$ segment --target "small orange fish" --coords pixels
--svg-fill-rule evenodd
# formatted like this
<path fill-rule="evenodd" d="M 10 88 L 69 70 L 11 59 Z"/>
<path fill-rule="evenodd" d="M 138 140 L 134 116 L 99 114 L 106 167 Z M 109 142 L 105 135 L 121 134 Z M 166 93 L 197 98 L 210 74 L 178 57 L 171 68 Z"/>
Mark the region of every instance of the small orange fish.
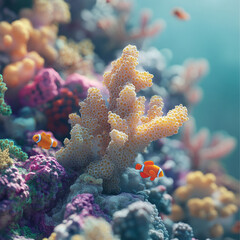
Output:
<path fill-rule="evenodd" d="M 172 14 L 178 18 L 178 19 L 183 20 L 189 20 L 190 18 L 190 16 L 184 9 L 180 8 L 175 8 L 174 10 L 173 8 Z"/>
<path fill-rule="evenodd" d="M 231 230 L 233 232 L 231 233 L 238 234 L 240 233 L 240 221 L 237 221 L 234 225 Z"/>
<path fill-rule="evenodd" d="M 33 136 L 33 140 L 38 146 L 43 148 L 44 149 L 50 149 L 51 147 L 55 147 L 57 146 L 57 142 L 52 139 L 50 134 L 46 134 L 45 132 L 40 133 L 42 134 L 37 134 Z"/>
<path fill-rule="evenodd" d="M 150 179 L 152 182 L 155 178 L 159 177 L 163 177 L 164 176 L 163 172 L 161 168 L 155 165 L 153 161 L 146 161 L 145 160 L 144 165 L 138 164 L 136 164 L 135 169 L 140 170 L 140 175 L 142 178 L 146 178 L 151 177 Z"/>

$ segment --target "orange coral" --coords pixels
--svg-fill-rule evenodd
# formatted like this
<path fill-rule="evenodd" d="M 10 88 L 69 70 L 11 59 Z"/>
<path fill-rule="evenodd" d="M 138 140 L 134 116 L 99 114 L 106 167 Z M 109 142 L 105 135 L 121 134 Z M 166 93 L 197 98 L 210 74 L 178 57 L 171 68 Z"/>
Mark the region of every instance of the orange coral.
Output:
<path fill-rule="evenodd" d="M 80 103 L 81 109 L 81 118 L 74 114 L 70 114 L 70 122 L 72 126 L 71 135 L 71 140 L 65 139 L 65 148 L 61 148 L 56 154 L 57 159 L 64 165 L 76 166 L 74 168 L 79 168 L 87 166 L 86 170 L 88 174 L 104 180 L 104 189 L 111 192 L 118 191 L 119 176 L 127 167 L 132 165 L 138 152 L 144 150 L 150 142 L 160 138 L 170 136 L 177 133 L 179 127 L 188 119 L 187 114 L 187 109 L 181 105 L 170 111 L 166 116 L 162 116 L 162 111 L 163 103 L 161 97 L 155 96 L 151 99 L 149 109 L 147 116 L 143 117 L 145 109 L 145 97 L 136 97 L 136 92 L 146 87 L 151 86 L 153 75 L 135 70 L 137 64 L 138 52 L 135 46 L 128 45 L 124 48 L 122 56 L 112 63 L 112 71 L 104 73 L 104 83 L 110 92 L 109 107 L 107 107 L 98 89 L 94 88 L 90 88 L 88 92 L 88 96 L 84 101 Z"/>

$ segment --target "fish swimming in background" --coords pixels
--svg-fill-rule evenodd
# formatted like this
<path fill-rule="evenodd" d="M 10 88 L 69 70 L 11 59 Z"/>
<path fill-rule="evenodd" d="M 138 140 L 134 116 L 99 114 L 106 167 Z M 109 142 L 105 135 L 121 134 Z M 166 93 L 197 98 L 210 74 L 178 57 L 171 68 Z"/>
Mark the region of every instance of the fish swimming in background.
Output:
<path fill-rule="evenodd" d="M 45 132 L 40 133 L 42 134 L 37 134 L 33 136 L 33 140 L 38 146 L 43 148 L 44 149 L 50 149 L 51 147 L 55 147 L 57 146 L 57 142 L 52 139 L 50 134 L 46 134 Z"/>
<path fill-rule="evenodd" d="M 231 230 L 231 232 L 235 234 L 239 234 L 240 232 L 240 221 L 237 221 L 234 225 Z"/>
<path fill-rule="evenodd" d="M 161 168 L 155 165 L 153 161 L 145 161 L 143 165 L 139 164 L 136 164 L 135 169 L 140 170 L 140 175 L 142 178 L 146 178 L 151 177 L 150 179 L 152 182 L 155 178 L 159 177 L 163 177 L 164 176 L 163 172 Z"/>
<path fill-rule="evenodd" d="M 172 12 L 172 14 L 178 18 L 178 19 L 183 20 L 189 20 L 190 18 L 190 16 L 184 9 L 180 8 L 174 8 Z"/>

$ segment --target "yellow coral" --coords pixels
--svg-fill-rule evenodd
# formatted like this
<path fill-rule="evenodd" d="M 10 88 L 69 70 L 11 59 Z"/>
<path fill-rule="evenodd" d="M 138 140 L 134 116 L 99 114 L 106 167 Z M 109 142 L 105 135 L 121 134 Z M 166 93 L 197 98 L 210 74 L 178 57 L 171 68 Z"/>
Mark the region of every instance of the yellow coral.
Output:
<path fill-rule="evenodd" d="M 5 67 L 3 71 L 3 76 L 5 81 L 7 85 L 7 87 L 15 87 L 26 83 L 33 78 L 37 70 L 41 69 L 43 67 L 44 63 L 44 59 L 39 56 L 36 52 L 31 52 L 27 54 L 23 60 L 13 63 L 10 64 Z"/>
<path fill-rule="evenodd" d="M 85 218 L 83 229 L 83 235 L 75 235 L 70 239 L 73 240 L 117 240 L 117 238 L 113 235 L 111 225 L 103 219 L 101 218 L 95 218 L 90 216 Z"/>
<path fill-rule="evenodd" d="M 143 117 L 145 110 L 145 97 L 136 97 L 136 92 L 146 87 L 151 86 L 153 75 L 146 72 L 141 73 L 135 70 L 137 63 L 138 52 L 135 46 L 128 45 L 124 50 L 121 57 L 112 63 L 112 70 L 104 74 L 104 82 L 110 92 L 109 107 L 107 107 L 98 89 L 94 88 L 89 88 L 87 97 L 80 105 L 81 118 L 74 114 L 70 114 L 70 122 L 72 126 L 71 136 L 71 140 L 66 140 L 66 146 L 56 153 L 57 159 L 64 165 L 74 166 L 77 168 L 87 165 L 86 172 L 97 178 L 103 178 L 104 182 L 104 190 L 108 189 L 113 191 L 117 191 L 120 175 L 127 167 L 132 165 L 138 152 L 144 150 L 150 142 L 160 138 L 170 136 L 177 133 L 179 128 L 184 122 L 188 120 L 187 113 L 187 109 L 181 105 L 168 112 L 167 116 L 162 116 L 163 101 L 160 97 L 155 96 L 151 99 L 147 116 Z M 84 145 L 88 142 L 88 146 Z"/>
<path fill-rule="evenodd" d="M 9 151 L 10 150 L 6 149 L 2 151 L 1 150 L 0 148 L 0 170 L 3 169 L 4 169 L 13 164 L 13 160 L 12 160 L 9 155 Z"/>
<path fill-rule="evenodd" d="M 218 237 L 222 235 L 224 231 L 222 224 L 223 218 L 227 218 L 233 216 L 238 210 L 236 203 L 236 197 L 233 193 L 229 191 L 224 187 L 218 187 L 216 184 L 216 177 L 212 174 L 204 174 L 198 170 L 197 172 L 192 172 L 187 175 L 187 182 L 186 186 L 182 186 L 176 189 L 174 195 L 175 199 L 175 203 L 173 207 L 172 215 L 170 217 L 172 220 L 177 221 L 181 220 L 181 213 L 186 212 L 185 215 L 190 218 L 199 219 L 205 222 L 212 222 L 216 223 L 214 226 L 210 225 L 209 232 L 210 237 Z"/>

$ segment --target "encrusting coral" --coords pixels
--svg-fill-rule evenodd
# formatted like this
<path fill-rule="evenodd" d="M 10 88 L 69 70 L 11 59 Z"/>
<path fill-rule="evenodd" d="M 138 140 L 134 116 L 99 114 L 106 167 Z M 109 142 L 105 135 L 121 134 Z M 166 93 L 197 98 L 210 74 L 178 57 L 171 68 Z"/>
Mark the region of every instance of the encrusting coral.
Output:
<path fill-rule="evenodd" d="M 4 169 L 13 164 L 13 160 L 10 158 L 9 154 L 9 150 L 7 149 L 3 150 L 3 152 L 0 148 L 0 170 Z"/>
<path fill-rule="evenodd" d="M 0 149 L 4 150 L 5 149 L 9 149 L 10 156 L 11 155 L 15 157 L 24 161 L 28 158 L 28 155 L 24 152 L 22 151 L 20 147 L 16 146 L 13 140 L 7 139 L 0 139 Z"/>
<path fill-rule="evenodd" d="M 215 238 L 223 235 L 225 230 L 229 231 L 234 221 L 234 215 L 238 210 L 236 203 L 236 198 L 234 194 L 223 187 L 218 187 L 216 184 L 216 179 L 214 175 L 209 173 L 205 175 L 202 172 L 198 171 L 196 172 L 192 172 L 187 175 L 187 182 L 186 186 L 182 186 L 178 188 L 175 192 L 174 197 L 175 204 L 173 205 L 171 219 L 175 221 L 184 220 L 184 222 L 188 222 L 195 230 L 195 236 L 201 238 L 207 237 L 211 237 Z"/>
<path fill-rule="evenodd" d="M 112 63 L 112 71 L 104 73 L 104 83 L 109 92 L 108 108 L 98 89 L 92 87 L 88 91 L 88 96 L 84 101 L 80 103 L 81 109 L 81 118 L 76 113 L 69 116 L 72 128 L 70 141 L 67 137 L 64 141 L 65 147 L 60 149 L 56 154 L 57 160 L 65 166 L 77 169 L 81 169 L 85 168 L 85 171 L 96 178 L 102 178 L 104 181 L 104 190 L 107 192 L 119 192 L 119 179 L 120 175 L 127 167 L 132 165 L 138 152 L 143 151 L 148 145 L 152 141 L 165 137 L 170 136 L 177 133 L 180 126 L 188 119 L 187 114 L 187 109 L 181 105 L 177 106 L 172 110 L 168 112 L 167 116 L 162 116 L 163 101 L 161 97 L 155 96 L 152 97 L 149 105 L 149 109 L 146 116 L 144 116 L 145 106 L 145 97 L 136 97 L 136 93 L 142 89 L 151 86 L 153 75 L 135 70 L 137 64 L 138 52 L 135 46 L 128 45 L 124 48 L 122 56 Z"/>
<path fill-rule="evenodd" d="M 0 114 L 5 115 L 11 115 L 12 113 L 11 107 L 5 103 L 7 102 L 4 101 L 4 96 L 7 89 L 6 85 L 3 81 L 2 75 L 0 73 Z"/>

